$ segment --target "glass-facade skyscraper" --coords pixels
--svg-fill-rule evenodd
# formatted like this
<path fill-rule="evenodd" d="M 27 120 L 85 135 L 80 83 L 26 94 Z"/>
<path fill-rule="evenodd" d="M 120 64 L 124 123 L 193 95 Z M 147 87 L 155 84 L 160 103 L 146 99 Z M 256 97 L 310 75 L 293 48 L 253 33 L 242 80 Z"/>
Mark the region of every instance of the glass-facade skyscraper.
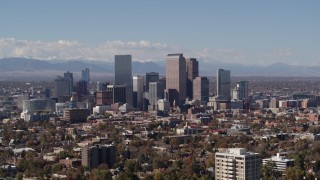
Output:
<path fill-rule="evenodd" d="M 115 55 L 115 84 L 122 84 L 126 85 L 126 103 L 133 105 L 132 100 L 133 100 L 132 95 L 132 72 L 132 56 L 130 55 Z"/>
<path fill-rule="evenodd" d="M 230 74 L 230 70 L 218 69 L 217 72 L 217 96 L 223 98 L 225 100 L 230 100 L 231 98 L 231 85 Z"/>

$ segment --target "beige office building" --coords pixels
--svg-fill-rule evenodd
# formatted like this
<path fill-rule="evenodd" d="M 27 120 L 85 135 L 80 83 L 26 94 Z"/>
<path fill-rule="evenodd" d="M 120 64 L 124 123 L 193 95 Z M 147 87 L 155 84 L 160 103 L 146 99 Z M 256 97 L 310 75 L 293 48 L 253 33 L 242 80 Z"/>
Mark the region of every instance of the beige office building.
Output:
<path fill-rule="evenodd" d="M 229 180 L 233 179 L 242 180 L 259 180 L 260 178 L 261 163 L 261 159 L 258 153 L 247 152 L 246 149 L 242 148 L 230 148 L 222 152 L 216 153 L 215 158 L 215 179 L 218 180 Z"/>
<path fill-rule="evenodd" d="M 168 92 L 170 104 L 172 106 L 174 101 L 179 106 L 185 103 L 186 97 L 186 63 L 185 59 L 182 54 L 168 54 L 166 57 L 166 88 Z"/>
<path fill-rule="evenodd" d="M 207 77 L 196 77 L 193 81 L 193 99 L 196 100 L 203 102 L 205 102 L 205 105 L 209 100 L 209 81 Z"/>

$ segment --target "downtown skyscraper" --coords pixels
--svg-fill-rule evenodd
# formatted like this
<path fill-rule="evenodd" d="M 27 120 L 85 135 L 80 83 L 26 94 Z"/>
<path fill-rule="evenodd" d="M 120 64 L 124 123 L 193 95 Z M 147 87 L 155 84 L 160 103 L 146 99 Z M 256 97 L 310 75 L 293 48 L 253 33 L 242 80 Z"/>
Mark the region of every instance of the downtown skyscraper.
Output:
<path fill-rule="evenodd" d="M 186 61 L 182 54 L 168 54 L 166 57 L 166 87 L 169 97 L 170 105 L 172 106 L 174 102 L 179 106 L 185 103 L 186 97 L 186 79 L 187 81 L 186 72 Z"/>
<path fill-rule="evenodd" d="M 69 81 L 69 94 L 71 95 L 73 91 L 73 73 L 72 73 L 68 71 L 64 73 L 64 78 L 68 79 Z"/>
<path fill-rule="evenodd" d="M 217 96 L 225 100 L 230 100 L 231 98 L 231 85 L 230 74 L 230 70 L 218 69 L 217 72 Z"/>
<path fill-rule="evenodd" d="M 209 100 L 209 79 L 206 77 L 196 77 L 193 81 L 193 100 L 197 100 L 203 102 L 205 105 Z"/>
<path fill-rule="evenodd" d="M 83 80 L 87 82 L 89 85 L 90 79 L 89 69 L 87 68 L 86 68 L 82 70 L 82 73 L 81 80 Z"/>
<path fill-rule="evenodd" d="M 132 94 L 133 89 L 132 84 L 132 56 L 130 55 L 115 55 L 115 84 L 122 84 L 126 85 L 126 103 L 130 104 L 130 105 L 134 104 L 131 102 L 133 101 Z"/>
<path fill-rule="evenodd" d="M 187 92 L 186 96 L 191 99 L 193 99 L 193 80 L 197 77 L 199 76 L 199 64 L 196 58 L 190 58 L 186 59 L 186 65 L 187 79 L 186 90 Z"/>
<path fill-rule="evenodd" d="M 248 97 L 248 81 L 241 81 L 237 83 L 237 87 L 239 92 L 239 98 L 240 100 L 245 99 L 249 98 Z"/>
<path fill-rule="evenodd" d="M 145 86 L 145 90 L 148 91 L 149 91 L 149 83 L 152 82 L 158 82 L 159 80 L 159 73 L 155 72 L 147 72 L 146 75 L 145 80 L 146 78 Z"/>
<path fill-rule="evenodd" d="M 134 108 L 141 109 L 142 109 L 143 104 L 143 100 L 144 84 L 144 77 L 142 76 L 133 76 L 133 104 L 132 104 Z"/>

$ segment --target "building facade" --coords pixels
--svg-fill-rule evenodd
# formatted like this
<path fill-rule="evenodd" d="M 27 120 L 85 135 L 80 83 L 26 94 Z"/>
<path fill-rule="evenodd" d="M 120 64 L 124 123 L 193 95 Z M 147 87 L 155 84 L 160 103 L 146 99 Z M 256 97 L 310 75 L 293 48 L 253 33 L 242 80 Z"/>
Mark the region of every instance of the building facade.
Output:
<path fill-rule="evenodd" d="M 69 94 L 71 95 L 73 91 L 73 73 L 72 73 L 68 71 L 64 73 L 64 78 L 68 79 L 69 83 Z"/>
<path fill-rule="evenodd" d="M 263 164 L 263 165 L 268 164 L 266 163 L 270 161 L 273 162 L 275 165 L 276 170 L 280 172 L 284 172 L 287 168 L 288 167 L 293 167 L 294 165 L 294 159 L 289 159 L 281 154 L 282 153 L 277 153 L 277 155 L 275 156 L 270 157 L 272 158 L 266 158 L 262 160 Z"/>
<path fill-rule="evenodd" d="M 174 103 L 180 106 L 184 104 L 186 99 L 186 63 L 185 59 L 182 54 L 168 54 L 166 57 L 166 88 L 168 92 L 170 105 L 172 106 Z"/>
<path fill-rule="evenodd" d="M 61 97 L 62 96 L 68 96 L 70 93 L 70 83 L 68 79 L 60 76 L 58 76 L 54 81 L 54 86 L 53 93 L 52 97 L 57 98 Z"/>
<path fill-rule="evenodd" d="M 261 159 L 258 153 L 247 152 L 246 149 L 242 148 L 229 148 L 231 149 L 226 149 L 225 152 L 220 152 L 216 153 L 215 158 L 215 179 L 218 180 L 232 179 L 243 180 L 258 180 L 260 179 L 261 169 Z"/>
<path fill-rule="evenodd" d="M 88 84 L 90 81 L 90 75 L 89 70 L 90 69 L 86 68 L 82 70 L 81 79 L 82 80 L 86 81 Z"/>
<path fill-rule="evenodd" d="M 126 85 L 126 97 L 127 103 L 132 105 L 132 56 L 130 55 L 115 55 L 115 84 L 122 84 Z"/>
<path fill-rule="evenodd" d="M 239 98 L 240 100 L 245 99 L 249 98 L 248 97 L 248 81 L 241 81 L 237 83 L 238 93 Z"/>
<path fill-rule="evenodd" d="M 189 58 L 187 59 L 186 60 L 186 70 L 187 74 L 186 91 L 186 96 L 191 99 L 193 99 L 193 80 L 197 77 L 199 76 L 199 64 L 196 58 Z"/>
<path fill-rule="evenodd" d="M 203 102 L 205 102 L 205 103 L 209 101 L 209 81 L 207 77 L 195 77 L 197 78 L 193 79 L 193 99 L 196 100 Z"/>
<path fill-rule="evenodd" d="M 88 82 L 84 80 L 81 80 L 77 82 L 77 93 L 83 95 L 88 95 Z"/>
<path fill-rule="evenodd" d="M 100 106 L 103 105 L 109 105 L 113 103 L 113 91 L 97 91 L 96 94 L 96 105 Z"/>
<path fill-rule="evenodd" d="M 158 105 L 158 101 L 159 99 L 163 99 L 164 97 L 164 91 L 163 84 L 160 82 L 150 82 L 149 85 L 149 89 L 148 98 L 150 106 L 149 106 L 148 110 L 156 110 L 156 106 Z"/>
<path fill-rule="evenodd" d="M 231 98 L 231 91 L 230 84 L 231 86 L 230 74 L 230 70 L 218 69 L 217 72 L 217 96 L 218 96 L 226 100 L 230 100 Z"/>
<path fill-rule="evenodd" d="M 88 109 L 82 108 L 80 109 L 66 109 L 64 112 L 64 120 L 70 122 L 71 124 L 76 123 L 86 122 L 87 120 L 87 118 L 90 114 L 90 110 Z"/>
<path fill-rule="evenodd" d="M 107 92 L 111 93 L 112 95 L 112 104 L 117 103 L 126 103 L 126 87 L 128 86 L 124 85 L 108 85 L 107 88 Z"/>
<path fill-rule="evenodd" d="M 108 165 L 109 168 L 111 168 L 115 162 L 115 146 L 113 145 L 95 145 L 91 146 L 87 146 L 83 147 L 81 153 L 82 165 L 89 168 L 90 169 L 97 168 L 99 165 L 104 164 Z"/>
<path fill-rule="evenodd" d="M 133 76 L 133 107 L 138 109 L 142 109 L 143 104 L 143 100 L 144 84 L 144 77 L 142 76 Z"/>
<path fill-rule="evenodd" d="M 149 89 L 149 83 L 152 82 L 158 82 L 159 80 L 159 73 L 155 72 L 147 72 L 146 74 L 145 91 L 147 91 L 148 93 Z"/>

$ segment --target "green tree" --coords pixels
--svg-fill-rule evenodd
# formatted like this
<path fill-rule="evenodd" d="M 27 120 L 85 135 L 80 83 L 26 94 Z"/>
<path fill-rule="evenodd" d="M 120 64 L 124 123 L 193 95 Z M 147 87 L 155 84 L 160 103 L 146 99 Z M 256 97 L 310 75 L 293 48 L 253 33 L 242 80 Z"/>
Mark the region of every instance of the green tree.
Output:
<path fill-rule="evenodd" d="M 16 179 L 18 180 L 22 180 L 23 178 L 23 174 L 24 173 L 20 172 L 16 174 Z"/>
<path fill-rule="evenodd" d="M 308 130 L 309 132 L 315 134 L 319 134 L 320 132 L 320 126 L 317 126 L 313 125 L 315 126 L 310 126 Z"/>
<path fill-rule="evenodd" d="M 138 176 L 136 174 L 128 172 L 124 172 L 120 174 L 119 175 L 116 179 L 117 180 L 139 180 Z"/>
<path fill-rule="evenodd" d="M 55 163 L 57 164 L 52 165 L 52 173 L 55 173 L 61 171 L 64 167 L 64 165 L 60 163 Z"/>
<path fill-rule="evenodd" d="M 137 164 L 136 160 L 127 160 L 125 164 L 125 167 L 126 171 L 131 173 L 135 172 L 136 162 Z"/>
<path fill-rule="evenodd" d="M 112 179 L 112 175 L 109 169 L 105 169 L 98 168 L 94 169 L 93 169 L 90 175 L 90 179 L 93 180 L 110 180 Z"/>
<path fill-rule="evenodd" d="M 109 118 L 114 116 L 110 113 L 107 112 L 104 114 L 105 118 Z"/>
<path fill-rule="evenodd" d="M 262 174 L 262 179 L 265 180 L 273 180 L 278 178 L 281 177 L 281 173 L 280 172 L 276 170 L 276 165 L 273 161 L 269 161 L 264 165 L 262 165 L 262 170 L 261 168 Z"/>
<path fill-rule="evenodd" d="M 304 174 L 304 172 L 300 169 L 297 167 L 291 167 L 287 168 L 285 172 L 286 178 L 286 179 L 295 180 L 301 180 L 303 178 Z"/>

